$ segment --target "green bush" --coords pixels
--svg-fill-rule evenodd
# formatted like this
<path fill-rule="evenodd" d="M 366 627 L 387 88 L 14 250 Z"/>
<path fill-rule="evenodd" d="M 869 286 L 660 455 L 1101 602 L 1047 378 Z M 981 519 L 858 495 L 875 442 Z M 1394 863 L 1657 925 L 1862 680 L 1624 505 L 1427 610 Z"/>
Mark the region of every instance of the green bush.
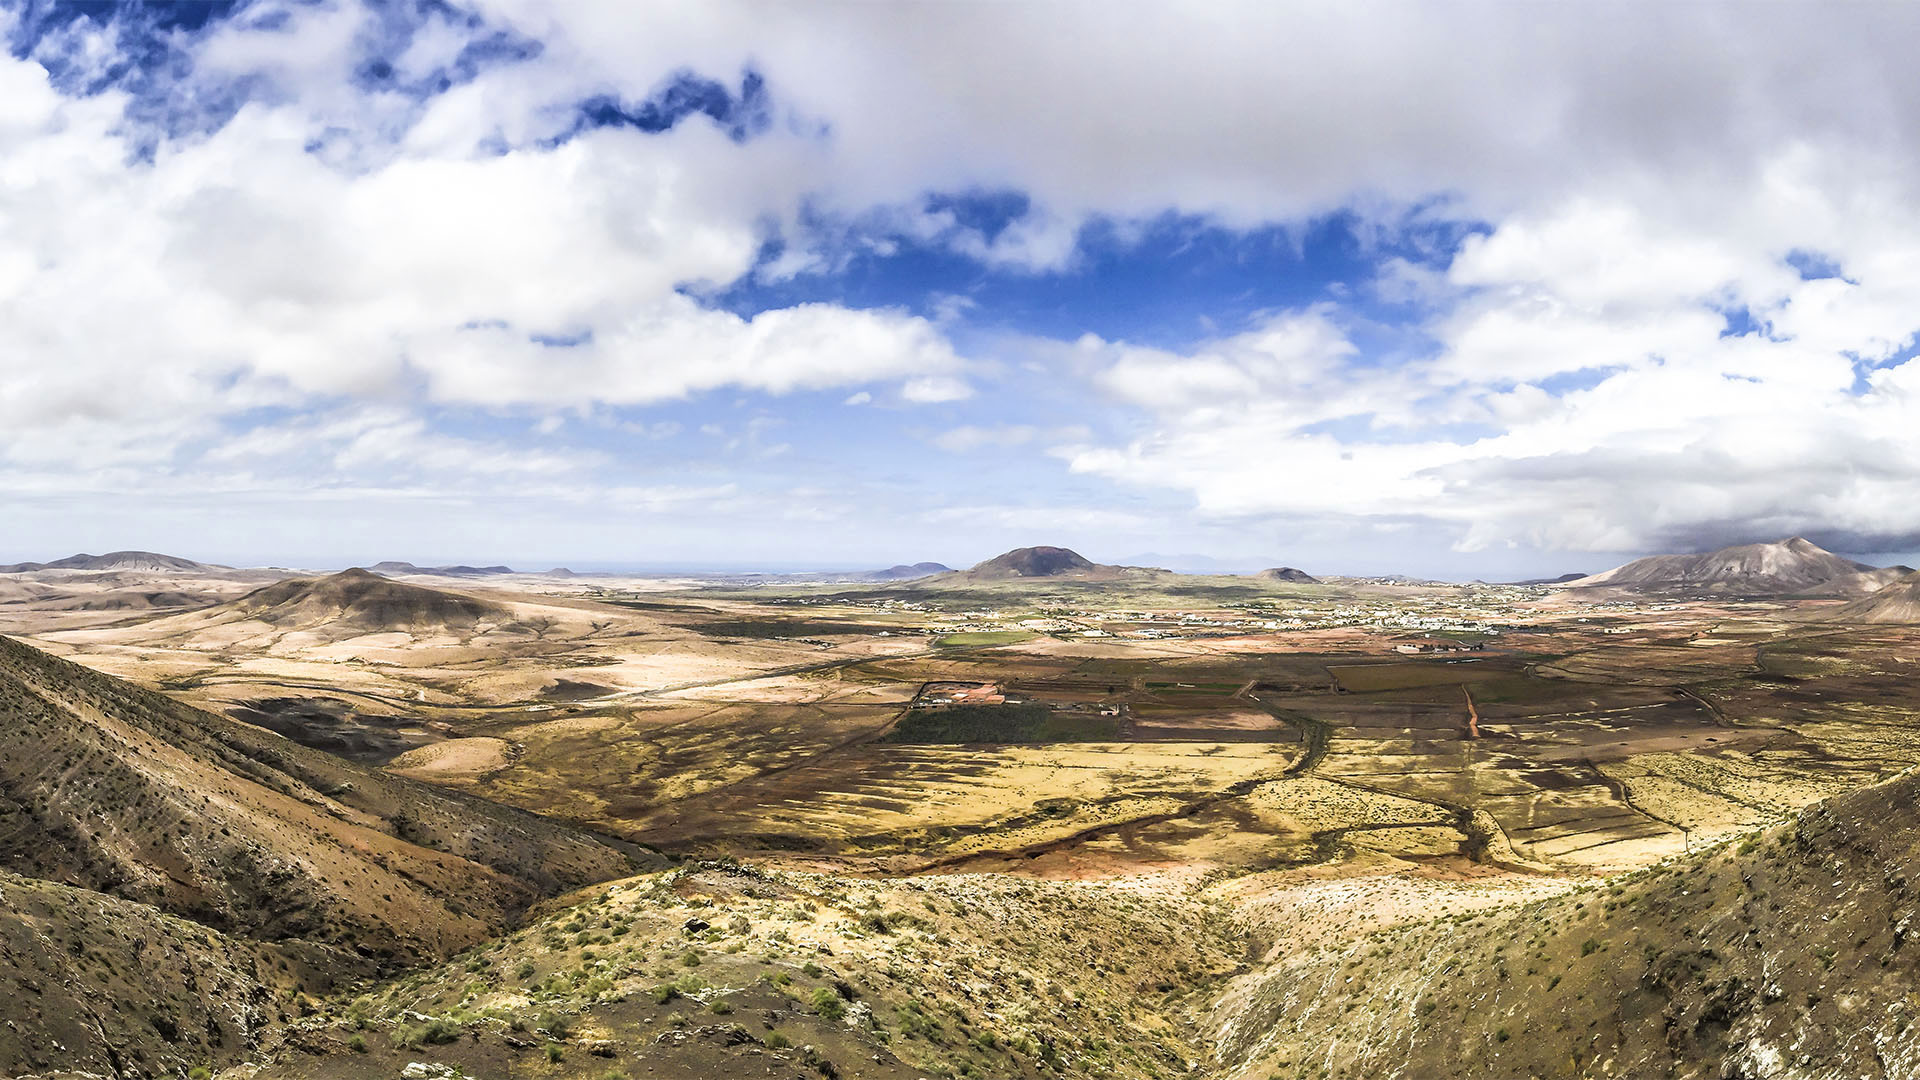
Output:
<path fill-rule="evenodd" d="M 571 1033 L 571 1019 L 563 1013 L 550 1012 L 542 1015 L 538 1024 L 539 1028 L 546 1031 L 551 1038 L 558 1040 L 565 1040 Z"/>
<path fill-rule="evenodd" d="M 842 998 L 830 987 L 818 987 L 812 993 L 810 1000 L 813 1011 L 818 1015 L 830 1021 L 839 1021 L 845 1014 L 845 1004 Z"/>

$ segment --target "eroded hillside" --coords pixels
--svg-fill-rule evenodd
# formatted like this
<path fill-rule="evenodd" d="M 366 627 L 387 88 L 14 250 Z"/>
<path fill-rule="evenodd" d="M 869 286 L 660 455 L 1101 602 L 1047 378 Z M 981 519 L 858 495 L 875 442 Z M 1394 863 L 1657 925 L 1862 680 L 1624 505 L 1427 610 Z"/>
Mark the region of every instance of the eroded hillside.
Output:
<path fill-rule="evenodd" d="M 1920 1038 L 1913 989 L 1920 977 L 1920 809 L 1920 776 L 1909 776 L 1810 807 L 1793 822 L 1719 848 L 1539 902 L 1408 926 L 1283 957 L 1271 968 L 1245 976 L 1223 997 L 1213 1020 L 1221 1075 L 1240 1077 L 1716 1077 L 1730 1080 L 1920 1076 Z"/>
<path fill-rule="evenodd" d="M 358 960 L 418 961 L 471 944 L 504 927 L 509 917 L 545 894 L 628 873 L 636 864 L 610 844 L 526 814 L 357 767 L 252 727 L 219 718 L 6 639 L 0 643 L 0 859 L 7 869 L 148 904 L 223 931 L 267 939 L 295 939 L 328 945 L 349 968 Z"/>

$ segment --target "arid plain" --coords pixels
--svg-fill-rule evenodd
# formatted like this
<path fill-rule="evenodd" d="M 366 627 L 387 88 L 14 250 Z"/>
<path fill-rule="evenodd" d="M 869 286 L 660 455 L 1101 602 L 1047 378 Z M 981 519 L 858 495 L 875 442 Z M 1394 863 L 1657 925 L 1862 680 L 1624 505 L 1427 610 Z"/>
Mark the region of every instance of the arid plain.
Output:
<path fill-rule="evenodd" d="M 465 954 L 445 971 L 335 979 L 249 1067 L 261 1075 L 358 1075 L 423 1059 L 417 1025 L 453 1016 L 474 1037 L 431 1059 L 477 1072 L 569 1076 L 623 1055 L 693 1076 L 749 1050 L 782 1067 L 855 1075 L 1294 1075 L 1304 1037 L 1249 1037 L 1248 1023 L 1290 1031 L 1261 982 L 1315 955 L 1362 956 L 1382 934 L 1515 913 L 1716 855 L 1818 802 L 1891 779 L 1920 760 L 1920 703 L 1910 691 L 1920 626 L 1859 620 L 1855 607 L 1903 575 L 1802 585 L 1586 581 L 1504 585 L 1309 578 L 1298 572 L 1202 577 L 1066 562 L 1026 549 L 973 569 L 890 582 L 388 570 L 318 574 L 162 565 L 21 571 L 1 577 L 0 631 L 50 653 L 384 774 L 541 815 L 679 867 L 545 908 L 482 952 L 514 951 L 515 967 Z M 1074 926 L 1161 942 L 1122 960 L 1073 944 Z M 687 1021 L 686 1004 L 721 1015 L 741 1007 L 769 1017 L 739 1039 Z M 1312 1075 L 1366 1075 L 1380 1063 L 1328 1049 Z M 802 966 L 842 1005 L 786 989 Z M 936 1004 L 964 1036 L 937 1038 L 922 1020 Z M 1177 963 L 1179 973 L 1116 979 L 1112 970 Z M 1107 1010 L 1092 1043 L 1082 1006 Z"/>

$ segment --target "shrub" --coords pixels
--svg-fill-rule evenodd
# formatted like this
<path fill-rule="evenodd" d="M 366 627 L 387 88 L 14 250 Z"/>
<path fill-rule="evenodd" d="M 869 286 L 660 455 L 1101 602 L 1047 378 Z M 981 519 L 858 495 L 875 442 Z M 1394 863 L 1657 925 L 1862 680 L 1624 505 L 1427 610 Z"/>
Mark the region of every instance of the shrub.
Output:
<path fill-rule="evenodd" d="M 565 1056 L 565 1051 L 563 1047 L 556 1043 L 549 1043 L 545 1050 L 547 1061 L 552 1064 L 557 1064 L 563 1061 Z"/>
<path fill-rule="evenodd" d="M 818 987 L 813 991 L 810 1000 L 813 1011 L 818 1015 L 830 1021 L 840 1020 L 844 1016 L 845 1008 L 844 1000 L 832 989 L 827 987 Z"/>
<path fill-rule="evenodd" d="M 543 1015 L 540 1019 L 538 1026 L 547 1032 L 550 1037 L 556 1040 L 565 1040 L 571 1033 L 571 1020 L 565 1014 L 549 1012 Z"/>
<path fill-rule="evenodd" d="M 357 1033 L 348 1038 L 347 1045 L 352 1052 L 364 1054 L 369 1051 L 365 1038 L 360 1034 Z"/>

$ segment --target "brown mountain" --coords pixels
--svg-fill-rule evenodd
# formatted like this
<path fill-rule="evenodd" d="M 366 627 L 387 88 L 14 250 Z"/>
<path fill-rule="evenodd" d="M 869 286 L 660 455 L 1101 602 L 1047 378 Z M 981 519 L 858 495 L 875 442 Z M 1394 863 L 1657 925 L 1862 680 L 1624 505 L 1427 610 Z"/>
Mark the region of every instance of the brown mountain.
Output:
<path fill-rule="evenodd" d="M 1833 621 L 1857 623 L 1920 623 L 1920 571 L 1908 575 L 1863 598 L 1833 609 L 1824 616 Z"/>
<path fill-rule="evenodd" d="M 1879 568 L 1843 558 L 1797 537 L 1774 542 L 1739 545 L 1701 554 L 1652 556 L 1568 583 L 1573 589 L 1607 586 L 1641 590 L 1696 590 L 1741 595 L 1843 594 L 1860 588 L 1861 574 L 1874 574 Z"/>
<path fill-rule="evenodd" d="M 1276 567 L 1262 570 L 1253 575 L 1258 580 L 1291 583 L 1318 583 L 1317 579 L 1303 571 L 1292 567 Z"/>
<path fill-rule="evenodd" d="M 258 589 L 226 605 L 229 610 L 283 629 L 306 628 L 329 624 L 362 630 L 415 629 L 436 627 L 465 628 L 483 622 L 504 622 L 513 617 L 504 606 L 469 596 L 393 581 L 363 569 L 353 568 L 327 577 L 289 579 Z"/>
<path fill-rule="evenodd" d="M 439 956 L 496 932 L 523 908 L 544 896 L 628 872 L 630 858 L 606 842 L 527 814 L 360 767 L 0 637 L 0 869 L 148 904 L 224 932 L 260 939 L 307 942 L 317 962 L 335 970 L 389 958 L 400 961 Z"/>
<path fill-rule="evenodd" d="M 1056 577 L 1119 569 L 1115 567 L 1101 567 L 1070 549 L 1048 546 L 1035 546 L 1015 549 L 975 565 L 968 573 L 985 578 L 1017 578 Z"/>

